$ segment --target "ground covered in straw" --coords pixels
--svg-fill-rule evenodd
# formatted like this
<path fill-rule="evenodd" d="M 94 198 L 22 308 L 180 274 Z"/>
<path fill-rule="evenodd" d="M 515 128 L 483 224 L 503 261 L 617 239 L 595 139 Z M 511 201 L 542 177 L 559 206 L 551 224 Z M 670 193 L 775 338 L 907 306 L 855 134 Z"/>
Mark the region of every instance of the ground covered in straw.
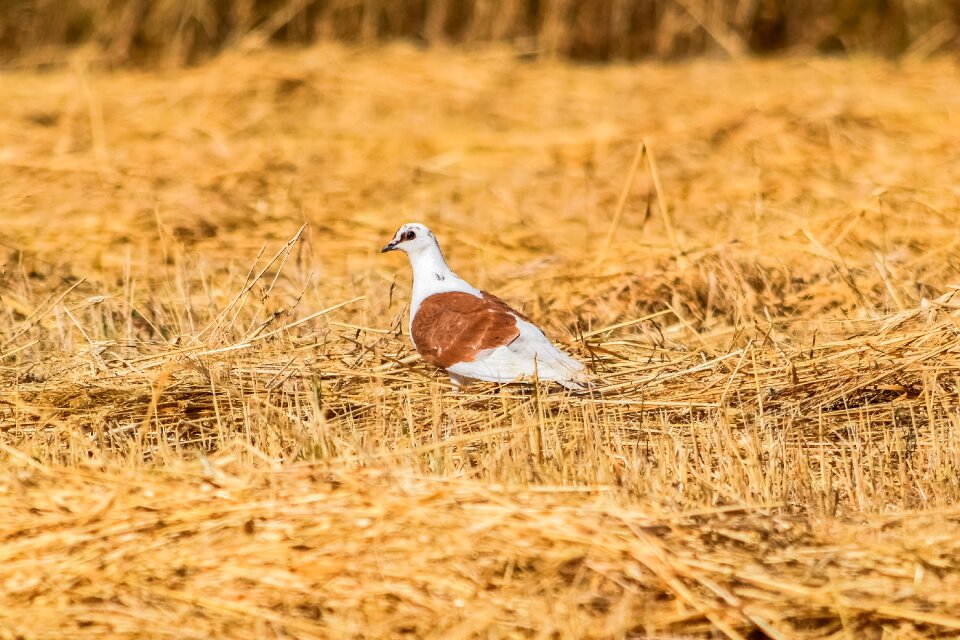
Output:
<path fill-rule="evenodd" d="M 335 48 L 231 54 L 189 71 L 91 71 L 79 58 L 66 69 L 6 72 L 0 81 L 0 638 L 293 637 L 949 637 L 960 632 L 960 299 L 960 68 L 947 61 L 797 60 L 597 67 L 527 59 L 504 50 L 423 52 L 401 46 L 374 50 Z M 593 395 L 483 385 L 459 394 L 415 357 L 404 334 L 411 277 L 404 257 L 377 251 L 409 219 L 430 224 L 460 274 L 521 307 L 596 374 Z"/>

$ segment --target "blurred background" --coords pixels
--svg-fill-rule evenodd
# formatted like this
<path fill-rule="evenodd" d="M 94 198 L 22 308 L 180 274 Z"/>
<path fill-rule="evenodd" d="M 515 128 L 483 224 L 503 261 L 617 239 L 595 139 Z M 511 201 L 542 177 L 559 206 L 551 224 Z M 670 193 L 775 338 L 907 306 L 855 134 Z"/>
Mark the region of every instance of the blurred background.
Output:
<path fill-rule="evenodd" d="M 428 45 L 508 42 L 533 54 L 565 56 L 582 62 L 648 58 L 670 59 L 705 54 L 771 54 L 786 51 L 812 53 L 872 53 L 888 56 L 933 54 L 957 49 L 960 30 L 960 1 L 951 0 L 593 0 L 586 2 L 563 0 L 234 0 L 0 0 L 0 61 L 55 62 L 66 47 L 90 46 L 106 64 L 157 63 L 177 65 L 196 63 L 230 46 L 270 43 L 300 45 L 326 39 L 365 44 L 400 38 Z"/>

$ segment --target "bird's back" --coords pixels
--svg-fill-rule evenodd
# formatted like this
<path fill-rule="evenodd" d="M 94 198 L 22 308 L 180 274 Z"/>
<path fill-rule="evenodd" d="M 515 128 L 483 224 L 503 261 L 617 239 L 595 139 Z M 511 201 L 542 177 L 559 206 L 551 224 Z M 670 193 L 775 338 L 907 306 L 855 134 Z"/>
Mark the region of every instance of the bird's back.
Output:
<path fill-rule="evenodd" d="M 476 354 L 472 360 L 456 363 L 445 368 L 450 372 L 463 377 L 493 382 L 508 383 L 523 379 L 531 380 L 536 377 L 543 381 L 555 381 L 569 388 L 583 389 L 587 383 L 583 365 L 557 348 L 533 322 L 498 298 L 491 296 L 495 301 L 512 319 L 516 328 L 516 336 L 508 342 Z"/>

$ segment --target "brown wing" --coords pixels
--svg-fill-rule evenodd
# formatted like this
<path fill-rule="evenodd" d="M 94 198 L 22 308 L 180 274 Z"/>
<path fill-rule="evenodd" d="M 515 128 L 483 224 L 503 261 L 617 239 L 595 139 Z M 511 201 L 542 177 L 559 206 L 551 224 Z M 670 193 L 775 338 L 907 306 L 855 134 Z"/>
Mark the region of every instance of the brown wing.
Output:
<path fill-rule="evenodd" d="M 463 292 L 449 292 L 431 295 L 422 302 L 412 322 L 412 338 L 418 351 L 426 362 L 439 368 L 445 369 L 459 362 L 473 361 L 481 351 L 507 345 L 517 338 L 520 332 L 512 309 L 500 299 L 485 293 L 482 298 Z"/>
<path fill-rule="evenodd" d="M 491 304 L 498 306 L 506 312 L 514 315 L 528 322 L 532 322 L 527 316 L 509 306 L 506 302 L 495 295 L 485 291 L 481 291 L 484 300 Z"/>

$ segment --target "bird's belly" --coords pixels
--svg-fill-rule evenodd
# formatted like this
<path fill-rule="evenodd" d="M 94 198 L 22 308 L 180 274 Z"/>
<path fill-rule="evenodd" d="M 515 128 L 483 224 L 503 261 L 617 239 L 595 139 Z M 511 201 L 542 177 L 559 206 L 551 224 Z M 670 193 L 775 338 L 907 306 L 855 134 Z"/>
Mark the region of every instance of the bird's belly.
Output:
<path fill-rule="evenodd" d="M 481 352 L 472 361 L 459 362 L 447 367 L 446 371 L 462 376 L 486 381 L 506 383 L 515 381 L 521 378 L 534 376 L 534 361 L 528 358 L 522 357 L 507 346 L 503 346 Z"/>

